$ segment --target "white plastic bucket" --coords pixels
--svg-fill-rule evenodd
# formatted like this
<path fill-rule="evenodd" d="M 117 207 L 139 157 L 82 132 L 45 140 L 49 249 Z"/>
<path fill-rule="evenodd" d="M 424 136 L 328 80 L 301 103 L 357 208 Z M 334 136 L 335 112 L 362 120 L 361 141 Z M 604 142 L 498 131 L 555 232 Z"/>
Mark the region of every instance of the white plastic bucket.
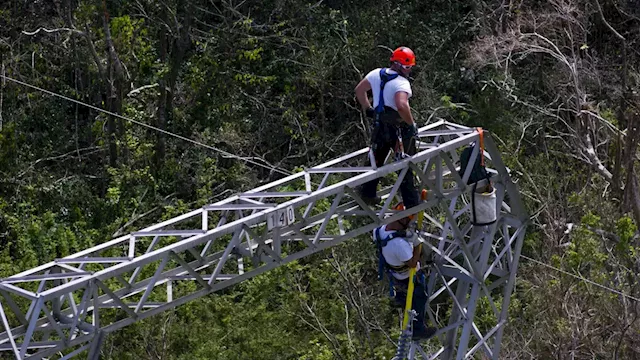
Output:
<path fill-rule="evenodd" d="M 497 209 L 496 191 L 493 187 L 491 192 L 480 192 L 472 191 L 471 209 L 472 213 L 471 221 L 473 225 L 481 226 L 485 225 L 489 225 L 493 223 L 497 220 L 497 214 L 496 207 Z"/>

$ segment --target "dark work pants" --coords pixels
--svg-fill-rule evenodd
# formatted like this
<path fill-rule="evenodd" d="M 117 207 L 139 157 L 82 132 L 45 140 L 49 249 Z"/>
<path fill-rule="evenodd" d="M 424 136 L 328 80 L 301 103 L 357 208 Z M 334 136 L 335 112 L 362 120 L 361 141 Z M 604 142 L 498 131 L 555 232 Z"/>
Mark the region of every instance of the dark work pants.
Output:
<path fill-rule="evenodd" d="M 378 122 L 377 128 L 373 132 L 372 147 L 377 167 L 383 166 L 389 151 L 395 149 L 398 138 L 396 134 L 396 127 L 400 126 L 405 154 L 412 155 L 416 154 L 415 138 L 416 134 L 413 127 L 403 124 L 396 125 L 385 122 Z M 404 205 L 408 208 L 415 206 L 419 204 L 419 196 L 414 184 L 414 172 L 409 169 L 400 186 L 400 191 Z M 369 198 L 374 198 L 376 195 L 379 177 L 362 185 L 362 195 Z"/>
<path fill-rule="evenodd" d="M 425 327 L 425 315 L 426 303 L 428 299 L 425 281 L 421 272 L 419 272 L 414 279 L 414 289 L 412 301 L 412 308 L 417 312 L 416 323 L 413 330 Z M 406 299 L 409 282 L 408 278 L 404 280 L 400 280 L 393 278 L 396 293 L 395 297 L 397 302 L 404 305 L 406 303 Z"/>

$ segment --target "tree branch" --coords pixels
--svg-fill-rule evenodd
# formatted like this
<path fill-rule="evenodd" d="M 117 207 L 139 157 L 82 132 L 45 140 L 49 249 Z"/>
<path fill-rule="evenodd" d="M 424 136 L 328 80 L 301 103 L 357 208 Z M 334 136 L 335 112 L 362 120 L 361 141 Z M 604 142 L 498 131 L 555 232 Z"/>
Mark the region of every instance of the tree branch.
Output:
<path fill-rule="evenodd" d="M 41 31 L 43 31 L 47 33 L 68 32 L 76 33 L 80 35 L 85 35 L 84 32 L 74 28 L 68 28 L 64 27 L 62 28 L 48 29 L 44 27 L 41 27 L 31 32 L 22 30 L 24 31 L 21 33 L 29 36 L 33 36 L 37 34 Z"/>
<path fill-rule="evenodd" d="M 587 133 L 584 137 L 585 149 L 585 154 L 598 173 L 600 173 L 608 182 L 612 182 L 613 178 L 613 174 L 609 171 L 599 158 L 597 155 L 591 140 L 591 135 Z"/>
<path fill-rule="evenodd" d="M 154 83 L 154 84 L 145 85 L 135 89 L 132 90 L 126 95 L 130 97 L 133 96 L 134 96 L 138 94 L 142 91 L 144 90 L 158 87 L 159 85 L 158 83 Z"/>
<path fill-rule="evenodd" d="M 60 28 L 50 29 L 43 27 L 38 28 L 34 31 L 23 31 L 21 33 L 29 36 L 33 36 L 43 31 L 47 33 L 69 32 L 73 34 L 77 34 L 86 40 L 99 73 L 102 78 L 104 75 L 104 69 L 102 65 L 99 57 L 90 36 L 88 25 L 85 25 L 85 31 L 79 30 L 74 27 L 64 27 Z"/>
<path fill-rule="evenodd" d="M 626 42 L 626 40 L 624 36 L 623 36 L 617 31 L 613 28 L 605 18 L 603 13 L 602 8 L 598 0 L 594 0 L 597 6 L 600 17 L 603 22 L 608 29 L 617 37 L 621 40 L 621 41 Z"/>

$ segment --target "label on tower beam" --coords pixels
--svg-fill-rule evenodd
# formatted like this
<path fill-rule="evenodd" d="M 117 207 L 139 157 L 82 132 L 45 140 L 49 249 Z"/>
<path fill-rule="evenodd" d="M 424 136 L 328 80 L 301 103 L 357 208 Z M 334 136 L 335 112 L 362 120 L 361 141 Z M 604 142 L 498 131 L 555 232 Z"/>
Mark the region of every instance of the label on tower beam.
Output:
<path fill-rule="evenodd" d="M 295 222 L 295 214 L 293 206 L 289 206 L 286 210 L 287 218 L 287 224 L 289 225 Z"/>
<path fill-rule="evenodd" d="M 295 222 L 295 212 L 293 206 L 290 206 L 284 209 L 279 209 L 275 211 L 268 214 L 267 217 L 267 227 L 269 231 L 276 227 L 282 227 L 291 224 Z"/>

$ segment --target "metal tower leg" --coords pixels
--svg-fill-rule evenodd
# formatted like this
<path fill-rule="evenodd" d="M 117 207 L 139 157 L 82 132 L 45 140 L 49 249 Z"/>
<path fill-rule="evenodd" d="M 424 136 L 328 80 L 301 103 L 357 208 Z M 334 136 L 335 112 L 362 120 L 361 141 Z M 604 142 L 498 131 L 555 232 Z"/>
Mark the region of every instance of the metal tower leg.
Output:
<path fill-rule="evenodd" d="M 105 335 L 103 331 L 99 331 L 99 332 L 94 338 L 91 342 L 90 349 L 87 360 L 99 360 L 101 347 L 102 343 L 104 339 Z"/>
<path fill-rule="evenodd" d="M 495 230 L 495 223 L 494 225 L 483 227 L 474 227 L 483 239 L 482 250 L 479 261 L 477 264 L 477 269 L 480 272 L 475 274 L 478 282 L 473 284 L 472 287 L 468 303 L 465 323 L 461 334 L 460 343 L 458 347 L 456 360 L 460 360 L 466 358 L 466 354 L 465 354 L 471 333 L 474 326 L 474 317 L 479 298 L 480 293 L 484 283 L 482 276 L 485 270 L 492 244 L 493 234 Z M 475 262 L 475 258 L 466 260 L 472 263 Z M 484 230 L 489 230 L 485 234 Z M 472 240 L 473 236 L 474 231 L 472 231 Z"/>

